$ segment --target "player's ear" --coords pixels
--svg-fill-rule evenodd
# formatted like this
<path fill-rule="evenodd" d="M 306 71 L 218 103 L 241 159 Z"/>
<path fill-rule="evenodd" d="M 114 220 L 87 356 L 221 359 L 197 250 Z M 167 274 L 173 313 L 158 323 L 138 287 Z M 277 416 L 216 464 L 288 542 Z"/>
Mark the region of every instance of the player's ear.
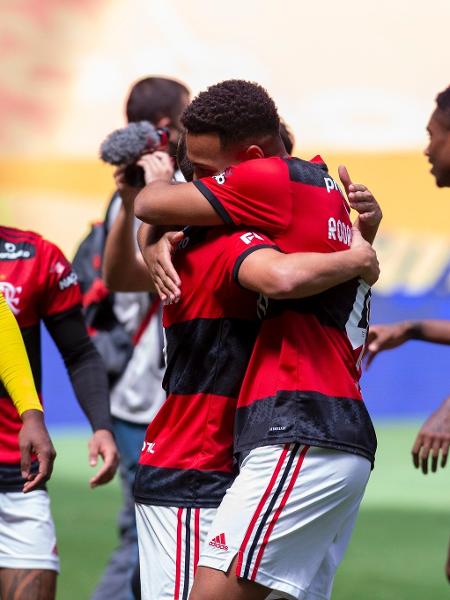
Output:
<path fill-rule="evenodd" d="M 249 160 L 263 158 L 265 157 L 264 152 L 260 146 L 256 145 L 252 145 L 248 147 L 242 152 L 243 156 L 242 160 Z"/>

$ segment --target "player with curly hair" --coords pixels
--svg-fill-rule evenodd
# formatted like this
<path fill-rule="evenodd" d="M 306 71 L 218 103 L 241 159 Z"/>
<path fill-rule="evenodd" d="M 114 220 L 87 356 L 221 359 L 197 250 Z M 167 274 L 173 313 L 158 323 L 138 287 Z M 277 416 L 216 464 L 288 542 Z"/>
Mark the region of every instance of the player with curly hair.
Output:
<path fill-rule="evenodd" d="M 264 598 L 274 590 L 277 598 L 329 597 L 334 572 L 346 546 L 370 471 L 375 449 L 375 435 L 358 387 L 359 363 L 365 338 L 370 287 L 355 276 L 305 298 L 283 271 L 276 274 L 280 253 L 269 246 L 275 244 L 290 258 L 315 251 L 322 258 L 343 258 L 352 240 L 348 206 L 320 158 L 310 162 L 290 158 L 281 139 L 279 118 L 274 102 L 260 85 L 234 79 L 209 88 L 194 100 L 181 118 L 187 132 L 187 153 L 197 178 L 193 183 L 175 186 L 156 180 L 136 197 L 136 214 L 145 221 L 162 225 L 227 226 L 229 235 L 236 228 L 244 250 L 233 257 L 224 248 L 221 255 L 205 244 L 203 261 L 198 254 L 201 242 L 188 234 L 180 242 L 174 258 L 183 275 L 182 300 L 168 307 L 173 315 L 198 302 L 196 319 L 190 319 L 168 357 L 168 398 L 158 431 L 158 416 L 148 430 L 135 485 L 139 529 L 149 544 L 141 544 L 141 561 L 152 554 L 151 544 L 172 548 L 169 538 L 178 540 L 172 558 L 176 565 L 176 582 L 171 597 L 188 597 L 188 586 L 180 587 L 180 579 L 189 580 L 199 564 L 191 598 L 239 599 Z M 264 318 L 241 389 L 236 415 L 234 447 L 241 471 L 227 491 L 215 515 L 207 538 L 200 547 L 197 510 L 211 501 L 222 470 L 203 469 L 213 446 L 230 430 L 229 419 L 219 422 L 215 411 L 225 395 L 227 380 L 236 373 L 228 319 L 220 325 L 218 338 L 203 336 L 213 315 L 207 313 L 220 295 L 215 288 L 220 270 L 222 279 L 263 294 L 257 308 Z M 381 216 L 378 205 L 365 187 L 351 186 L 345 171 L 341 171 L 353 206 L 361 213 L 355 225 L 372 242 Z M 167 300 L 176 301 L 180 293 L 175 278 L 167 289 Z M 181 332 L 166 318 L 169 349 L 173 337 Z M 169 520 L 167 491 L 180 507 Z M 204 236 L 214 235 L 217 228 L 204 229 Z M 201 400 L 209 393 L 208 410 Z M 240 307 L 226 296 L 235 312 Z M 208 369 L 208 356 L 215 360 Z M 275 290 L 277 281 L 285 287 Z"/>

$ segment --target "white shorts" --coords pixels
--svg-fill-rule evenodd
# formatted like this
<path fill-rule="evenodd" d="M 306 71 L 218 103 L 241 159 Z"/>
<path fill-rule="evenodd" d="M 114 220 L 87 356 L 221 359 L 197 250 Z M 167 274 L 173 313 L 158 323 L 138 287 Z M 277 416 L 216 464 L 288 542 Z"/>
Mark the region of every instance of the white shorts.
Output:
<path fill-rule="evenodd" d="M 227 572 L 234 557 L 238 556 L 236 574 L 240 577 L 257 582 L 273 590 L 269 598 L 284 598 L 300 600 L 329 600 L 335 571 L 345 552 L 371 470 L 370 462 L 362 457 L 343 452 L 294 444 L 261 447 L 252 450 L 242 463 L 240 473 L 225 495 L 211 526 L 210 537 L 202 546 L 199 565 Z"/>
<path fill-rule="evenodd" d="M 136 518 L 139 548 L 142 600 L 187 600 L 189 593 L 191 589 L 199 558 L 201 545 L 207 539 L 211 523 L 216 513 L 217 508 L 184 508 L 157 506 L 151 506 L 136 504 Z"/>
<path fill-rule="evenodd" d="M 50 499 L 46 491 L 38 490 L 26 494 L 19 492 L 0 493 L 0 568 L 50 570 L 59 572 L 59 560 L 56 542 L 55 528 L 50 509 Z"/>

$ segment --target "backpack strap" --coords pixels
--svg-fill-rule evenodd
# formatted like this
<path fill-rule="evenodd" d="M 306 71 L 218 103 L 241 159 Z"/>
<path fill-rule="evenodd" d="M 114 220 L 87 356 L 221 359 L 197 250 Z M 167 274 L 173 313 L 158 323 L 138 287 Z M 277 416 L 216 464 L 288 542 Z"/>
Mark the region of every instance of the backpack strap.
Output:
<path fill-rule="evenodd" d="M 161 302 L 159 296 L 156 296 L 150 305 L 148 310 L 141 323 L 134 335 L 132 339 L 134 347 L 138 344 L 141 338 L 149 324 L 152 318 L 158 310 Z"/>

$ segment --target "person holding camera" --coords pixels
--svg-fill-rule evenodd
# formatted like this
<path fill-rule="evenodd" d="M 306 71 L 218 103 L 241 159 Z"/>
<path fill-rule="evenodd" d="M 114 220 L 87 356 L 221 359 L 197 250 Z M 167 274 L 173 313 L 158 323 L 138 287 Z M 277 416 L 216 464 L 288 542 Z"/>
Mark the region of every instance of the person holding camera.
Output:
<path fill-rule="evenodd" d="M 123 504 L 118 518 L 119 546 L 113 553 L 99 583 L 92 596 L 92 600 L 128 600 L 140 597 L 138 549 L 132 488 L 136 469 L 146 429 L 165 397 L 161 384 L 164 369 L 163 342 L 160 302 L 156 295 L 145 293 L 109 293 L 108 284 L 101 280 L 103 247 L 117 222 L 126 221 L 128 234 L 134 237 L 140 222 L 134 217 L 132 199 L 116 191 L 108 205 L 103 224 L 95 226 L 91 234 L 98 236 L 79 251 L 74 263 L 84 294 L 87 320 L 95 343 L 107 367 L 109 379 L 114 432 L 121 458 L 120 469 Z M 156 179 L 163 175 L 167 181 L 180 175 L 174 171 L 176 149 L 181 129 L 180 117 L 189 100 L 190 92 L 184 84 L 173 79 L 162 77 L 147 77 L 136 82 L 131 88 L 126 103 L 126 119 L 129 125 L 124 129 L 126 137 L 133 128 L 142 134 L 146 125 L 160 136 L 152 145 L 153 153 L 141 156 L 133 163 L 118 167 L 115 173 L 116 190 L 120 189 L 120 181 L 128 175 L 142 177 L 142 168 L 150 179 L 153 172 Z M 119 238 L 115 250 L 121 253 L 123 246 Z M 139 180 L 133 183 L 139 187 Z"/>

